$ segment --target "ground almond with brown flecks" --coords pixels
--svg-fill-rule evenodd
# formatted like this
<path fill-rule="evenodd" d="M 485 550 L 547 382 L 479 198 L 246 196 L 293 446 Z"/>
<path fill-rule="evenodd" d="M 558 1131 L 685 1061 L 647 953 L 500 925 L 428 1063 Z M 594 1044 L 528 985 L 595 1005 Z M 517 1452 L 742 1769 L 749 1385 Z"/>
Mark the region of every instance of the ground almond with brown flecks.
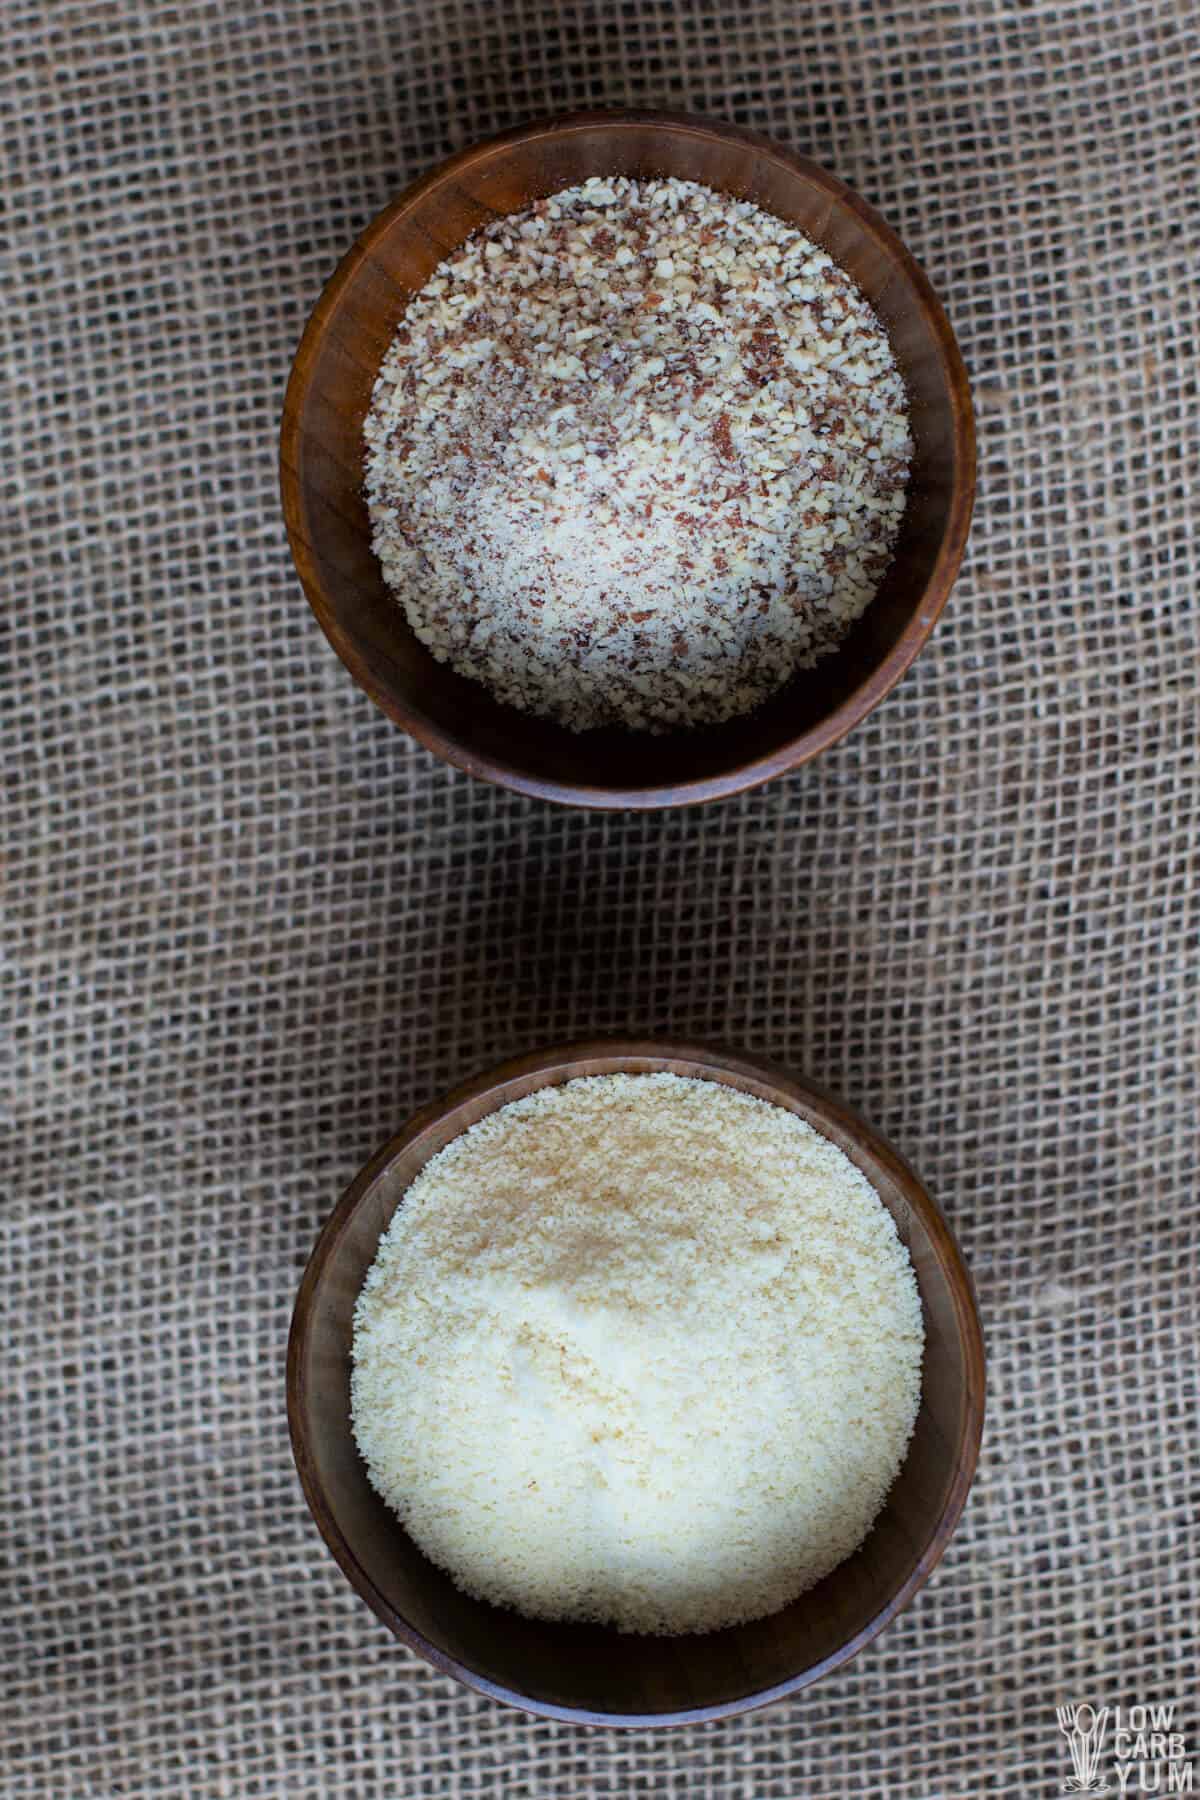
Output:
<path fill-rule="evenodd" d="M 491 224 L 466 242 L 414 298 L 384 362 L 366 422 L 366 491 L 376 555 L 414 630 L 436 658 L 486 685 L 500 699 L 578 730 L 610 725 L 660 732 L 745 714 L 839 643 L 870 602 L 887 567 L 903 513 L 911 452 L 905 391 L 884 329 L 848 276 L 799 231 L 756 207 L 684 181 L 595 179 Z"/>

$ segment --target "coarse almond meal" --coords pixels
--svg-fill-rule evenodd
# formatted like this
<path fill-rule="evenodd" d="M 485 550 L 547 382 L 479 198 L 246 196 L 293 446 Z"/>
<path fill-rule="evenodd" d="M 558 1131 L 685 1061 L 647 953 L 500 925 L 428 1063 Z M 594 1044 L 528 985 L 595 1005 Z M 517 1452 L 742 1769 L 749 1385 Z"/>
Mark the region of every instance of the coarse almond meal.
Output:
<path fill-rule="evenodd" d="M 869 1530 L 904 1459 L 919 1404 L 923 1325 L 915 1274 L 891 1216 L 868 1181 L 838 1148 L 789 1111 L 719 1084 L 663 1074 L 581 1077 L 506 1105 L 458 1137 L 424 1166 L 384 1234 L 355 1309 L 352 1354 L 352 1425 L 372 1482 L 426 1554 L 469 1592 L 535 1617 L 596 1619 L 629 1631 L 674 1634 L 758 1618 L 789 1602 L 852 1553 Z"/>
<path fill-rule="evenodd" d="M 904 387 L 883 328 L 849 277 L 798 230 L 754 206 L 686 181 L 594 179 L 490 224 L 464 244 L 413 299 L 383 364 L 366 423 L 366 493 L 377 557 L 415 632 L 434 654 L 511 704 L 578 730 L 610 724 L 655 731 L 714 722 L 748 711 L 838 643 L 869 603 L 887 566 L 902 515 L 911 449 Z"/>

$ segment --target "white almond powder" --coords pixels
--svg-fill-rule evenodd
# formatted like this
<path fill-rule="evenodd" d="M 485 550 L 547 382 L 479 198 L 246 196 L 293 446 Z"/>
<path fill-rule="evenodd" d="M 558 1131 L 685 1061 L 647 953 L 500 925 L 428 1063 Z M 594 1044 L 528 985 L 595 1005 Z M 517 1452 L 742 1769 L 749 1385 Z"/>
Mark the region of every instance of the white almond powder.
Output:
<path fill-rule="evenodd" d="M 535 1617 L 594 1619 L 631 1631 L 669 1634 L 710 1629 L 772 1613 L 828 1573 L 863 1541 L 900 1467 L 917 1414 L 924 1326 L 911 1261 L 879 1196 L 843 1153 L 791 1113 L 719 1084 L 662 1074 L 579 1079 L 503 1107 L 450 1144 L 421 1171 L 383 1237 L 354 1314 L 353 1428 L 373 1483 L 427 1555 L 469 1592 Z"/>
<path fill-rule="evenodd" d="M 905 393 L 884 329 L 848 276 L 802 233 L 753 205 L 680 180 L 594 179 L 490 224 L 464 244 L 413 299 L 382 368 L 365 426 L 367 501 L 380 565 L 417 635 L 435 655 L 514 705 L 581 729 L 611 724 L 654 731 L 719 721 L 747 711 L 836 646 L 870 601 L 887 566 L 903 510 L 910 452 Z"/>

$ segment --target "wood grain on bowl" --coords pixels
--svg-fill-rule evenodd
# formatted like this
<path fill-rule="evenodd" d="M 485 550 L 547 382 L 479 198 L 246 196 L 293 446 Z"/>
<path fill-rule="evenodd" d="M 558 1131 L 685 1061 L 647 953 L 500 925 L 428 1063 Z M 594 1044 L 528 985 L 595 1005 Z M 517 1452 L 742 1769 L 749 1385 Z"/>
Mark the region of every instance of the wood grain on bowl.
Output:
<path fill-rule="evenodd" d="M 288 1350 L 288 1410 L 294 1453 L 306 1498 L 327 1544 L 355 1588 L 397 1636 L 443 1671 L 494 1697 L 548 1716 L 609 1725 L 660 1725 L 716 1718 L 762 1705 L 808 1685 L 855 1654 L 909 1601 L 937 1563 L 959 1518 L 975 1468 L 982 1427 L 985 1383 L 982 1337 L 970 1280 L 946 1221 L 914 1173 L 870 1128 L 819 1088 L 757 1062 L 696 1045 L 635 1040 L 600 1040 L 542 1052 L 504 1064 L 422 1111 L 374 1158 L 347 1190 L 318 1240 L 299 1292 Z M 540 1087 L 587 1075 L 664 1071 L 728 1084 L 793 1111 L 840 1147 L 874 1185 L 910 1252 L 922 1301 L 926 1333 L 920 1409 L 906 1461 L 878 1520 L 860 1550 L 806 1594 L 769 1618 L 708 1634 L 668 1639 L 624 1635 L 596 1626 L 530 1621 L 465 1595 L 422 1555 L 370 1485 L 350 1425 L 352 1311 L 382 1233 L 417 1173 L 445 1144 L 492 1111 Z"/>
<path fill-rule="evenodd" d="M 281 438 L 281 481 L 285 521 L 302 584 L 322 627 L 351 673 L 393 720 L 445 760 L 488 780 L 551 800 L 594 807 L 630 808 L 697 803 L 748 788 L 802 763 L 837 741 L 885 696 L 923 646 L 951 588 L 965 545 L 975 487 L 974 429 L 967 376 L 947 320 L 922 271 L 875 211 L 829 172 L 753 133 L 680 115 L 629 112 L 576 115 L 525 126 L 463 152 L 420 180 L 370 224 L 325 288 L 299 346 L 286 395 Z M 498 703 L 484 689 L 435 661 L 412 633 L 371 552 L 363 478 L 362 426 L 379 366 L 410 298 L 451 250 L 482 224 L 595 174 L 678 177 L 749 199 L 808 233 L 851 274 L 886 325 L 907 387 L 915 448 L 906 514 L 890 569 L 870 606 L 836 655 L 800 675 L 756 713 L 717 727 L 653 738 L 612 730 L 576 734 Z"/>

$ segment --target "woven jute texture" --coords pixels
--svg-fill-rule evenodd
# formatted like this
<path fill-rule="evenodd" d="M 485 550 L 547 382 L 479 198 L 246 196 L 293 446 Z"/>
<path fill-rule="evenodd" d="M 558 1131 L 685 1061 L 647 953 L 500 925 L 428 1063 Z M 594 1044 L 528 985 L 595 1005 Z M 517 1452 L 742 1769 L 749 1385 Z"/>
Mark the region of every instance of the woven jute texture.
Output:
<path fill-rule="evenodd" d="M 1197 1145 L 1200 912 L 1195 482 L 1200 17 L 1166 0 L 1115 3 L 627 0 L 613 7 L 471 0 L 9 4 L 3 9 L 4 511 L 6 960 L 0 1470 L 0 1792 L 5 1796 L 559 1797 L 1054 1794 L 1070 1768 L 1054 1702 L 1168 1703 L 1197 1745 Z M 408 180 L 451 150 L 537 112 L 586 104 L 669 104 L 747 123 L 815 156 L 860 189 L 901 232 L 942 293 L 972 373 L 981 434 L 980 498 L 965 571 L 929 647 L 894 696 L 834 753 L 757 794 L 691 813 L 588 817 L 474 784 L 405 740 L 355 688 L 315 627 L 290 565 L 276 497 L 276 432 L 289 361 L 309 307 L 352 236 Z M 350 1591 L 308 1521 L 290 1459 L 283 1405 L 284 1346 L 295 1287 L 317 1229 L 348 1177 L 416 1105 L 505 1055 L 574 1034 L 629 1028 L 719 1039 L 815 1075 L 864 1111 L 927 1177 L 973 1265 L 990 1347 L 990 1414 L 978 1483 L 944 1565 L 910 1610 L 853 1664 L 787 1705 L 716 1727 L 623 1735 L 536 1722 L 460 1690 L 401 1649 Z"/>

